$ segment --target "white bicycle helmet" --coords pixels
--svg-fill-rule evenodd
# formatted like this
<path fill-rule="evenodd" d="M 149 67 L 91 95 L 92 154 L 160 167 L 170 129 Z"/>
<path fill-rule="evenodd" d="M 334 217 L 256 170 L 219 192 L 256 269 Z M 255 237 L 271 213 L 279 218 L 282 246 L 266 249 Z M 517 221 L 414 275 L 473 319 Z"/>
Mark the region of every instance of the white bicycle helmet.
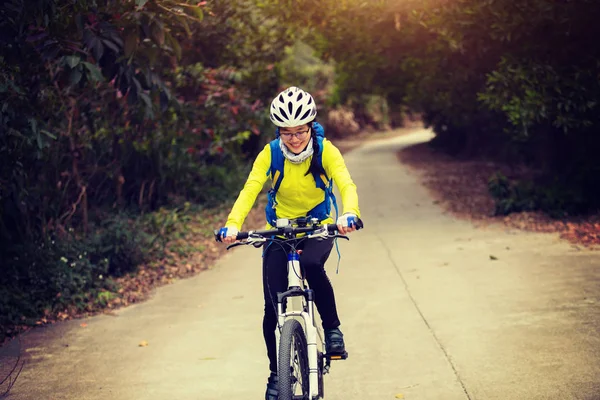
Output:
<path fill-rule="evenodd" d="M 313 98 L 310 94 L 299 88 L 292 86 L 277 95 L 271 104 L 270 113 L 270 119 L 277 127 L 294 127 L 306 124 L 314 119 L 317 112 L 316 105 Z"/>

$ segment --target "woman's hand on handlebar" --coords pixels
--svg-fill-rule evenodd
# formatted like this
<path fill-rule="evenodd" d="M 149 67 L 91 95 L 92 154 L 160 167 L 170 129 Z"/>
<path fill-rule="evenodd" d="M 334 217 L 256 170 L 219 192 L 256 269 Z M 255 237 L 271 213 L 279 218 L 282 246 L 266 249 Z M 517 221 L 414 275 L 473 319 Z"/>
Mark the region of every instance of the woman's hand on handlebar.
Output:
<path fill-rule="evenodd" d="M 273 236 L 285 236 L 285 240 L 296 238 L 298 234 L 308 234 L 308 237 L 319 237 L 323 238 L 332 237 L 343 237 L 347 239 L 344 235 L 364 227 L 362 220 L 352 213 L 347 213 L 339 217 L 336 224 L 328 224 L 326 230 L 321 229 L 326 225 L 313 224 L 309 226 L 304 222 L 295 226 L 291 220 L 283 221 L 288 225 L 277 228 L 258 231 L 239 232 L 237 227 L 226 226 L 214 231 L 215 241 L 229 244 L 228 248 L 237 243 L 242 244 L 254 244 L 268 240 L 272 240 Z M 252 234 L 252 240 L 246 242 L 238 242 L 249 238 Z"/>
<path fill-rule="evenodd" d="M 237 235 L 239 232 L 238 228 L 232 227 L 224 227 L 219 230 L 219 235 L 221 238 L 222 243 L 231 244 L 237 241 Z"/>
<path fill-rule="evenodd" d="M 343 235 L 357 230 L 358 217 L 354 214 L 350 213 L 346 213 L 339 217 L 336 223 L 337 224 L 338 232 Z"/>

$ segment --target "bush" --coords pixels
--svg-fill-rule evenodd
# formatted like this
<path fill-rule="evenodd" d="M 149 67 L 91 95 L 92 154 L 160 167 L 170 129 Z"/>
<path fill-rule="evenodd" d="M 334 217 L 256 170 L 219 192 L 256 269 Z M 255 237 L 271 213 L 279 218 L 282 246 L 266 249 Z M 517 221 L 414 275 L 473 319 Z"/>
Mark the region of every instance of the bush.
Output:
<path fill-rule="evenodd" d="M 507 215 L 514 212 L 541 210 L 553 218 L 557 218 L 589 212 L 589 203 L 581 191 L 573 189 L 573 186 L 556 179 L 550 182 L 535 182 L 531 180 L 516 180 L 511 182 L 507 177 L 500 173 L 497 173 L 490 178 L 488 185 L 489 191 L 495 201 L 495 215 Z"/>
<path fill-rule="evenodd" d="M 329 111 L 326 124 L 327 131 L 327 135 L 333 137 L 347 137 L 357 133 L 360 129 L 360 125 L 356 122 L 353 111 L 345 107 L 339 107 Z"/>
<path fill-rule="evenodd" d="M 488 188 L 495 201 L 495 215 L 507 215 L 513 212 L 528 211 L 535 209 L 536 205 L 535 196 L 532 186 L 525 183 L 517 184 L 510 182 L 508 178 L 501 173 L 496 173 L 489 179 Z"/>
<path fill-rule="evenodd" d="M 152 254 L 153 237 L 142 229 L 142 224 L 137 220 L 128 217 L 126 214 L 108 215 L 101 222 L 93 234 L 84 242 L 88 252 L 91 265 L 106 264 L 105 274 L 112 277 L 119 277 L 135 271 L 138 265 L 148 260 Z"/>
<path fill-rule="evenodd" d="M 41 242 L 25 244 L 13 247 L 13 256 L 6 259 L 3 268 L 3 273 L 0 277 L 0 328 L 12 325 L 33 325 L 41 317 L 67 307 L 73 307 L 80 311 L 86 309 L 88 292 L 92 295 L 104 285 L 104 279 L 109 269 L 109 259 L 99 258 L 89 252 L 92 247 L 72 236 L 61 240 L 56 238 Z"/>
<path fill-rule="evenodd" d="M 88 237 L 84 238 L 72 231 L 64 235 L 54 235 L 43 240 L 16 245 L 4 250 L 3 272 L 0 276 L 0 342 L 8 327 L 18 325 L 35 325 L 40 318 L 68 310 L 79 312 L 90 311 L 96 303 L 118 289 L 112 281 L 112 277 L 116 277 L 133 271 L 152 254 L 152 236 L 141 229 L 141 223 L 124 215 L 107 216 Z"/>

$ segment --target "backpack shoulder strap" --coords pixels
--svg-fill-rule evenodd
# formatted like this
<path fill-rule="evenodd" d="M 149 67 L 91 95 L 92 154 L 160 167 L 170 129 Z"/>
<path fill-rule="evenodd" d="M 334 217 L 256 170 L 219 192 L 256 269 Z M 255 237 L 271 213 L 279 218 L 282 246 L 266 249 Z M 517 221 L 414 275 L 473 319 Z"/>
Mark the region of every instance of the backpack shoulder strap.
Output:
<path fill-rule="evenodd" d="M 271 176 L 272 182 L 272 190 L 277 191 L 280 185 L 283 178 L 284 164 L 284 157 L 282 152 L 280 148 L 279 138 L 270 141 L 271 161 L 271 165 L 266 174 Z"/>
<path fill-rule="evenodd" d="M 331 189 L 331 179 L 324 173 L 319 174 L 313 174 L 316 184 L 316 186 L 326 191 Z M 319 147 L 319 152 L 312 157 L 316 157 L 316 164 L 324 170 L 322 159 L 323 150 L 324 142 L 324 137 L 317 135 L 317 139 Z"/>
<path fill-rule="evenodd" d="M 326 173 L 319 174 L 313 174 L 317 187 L 325 191 L 325 202 L 328 203 L 330 202 L 333 203 L 336 214 L 336 221 L 338 217 L 338 210 L 336 198 L 333 189 L 333 182 L 332 178 L 328 177 Z M 317 138 L 319 146 L 319 150 L 318 154 L 312 156 L 317 157 L 316 160 L 318 165 L 324 170 L 322 160 L 322 156 L 324 148 L 324 137 L 317 135 Z"/>
<path fill-rule="evenodd" d="M 317 137 L 322 139 L 325 138 L 325 133 L 324 129 L 322 125 L 315 121 L 312 126 L 313 129 Z"/>

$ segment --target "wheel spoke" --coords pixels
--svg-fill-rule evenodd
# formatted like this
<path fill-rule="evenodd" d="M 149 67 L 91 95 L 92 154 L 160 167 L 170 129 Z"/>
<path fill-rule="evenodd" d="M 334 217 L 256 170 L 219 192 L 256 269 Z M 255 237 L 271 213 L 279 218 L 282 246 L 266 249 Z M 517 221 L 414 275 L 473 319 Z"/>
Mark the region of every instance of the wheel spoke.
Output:
<path fill-rule="evenodd" d="M 304 384 L 300 362 L 302 350 L 300 345 L 294 336 L 291 343 L 293 357 L 291 359 L 291 364 L 290 368 L 291 372 L 292 393 L 294 394 L 294 398 L 303 399 L 305 398 L 303 392 L 304 388 Z"/>
<path fill-rule="evenodd" d="M 293 392 L 296 396 L 296 394 L 302 395 L 302 379 L 300 367 L 299 354 L 298 355 L 299 347 L 295 337 L 292 344 L 293 348 L 292 355 L 293 353 L 293 372 L 294 388 Z"/>

